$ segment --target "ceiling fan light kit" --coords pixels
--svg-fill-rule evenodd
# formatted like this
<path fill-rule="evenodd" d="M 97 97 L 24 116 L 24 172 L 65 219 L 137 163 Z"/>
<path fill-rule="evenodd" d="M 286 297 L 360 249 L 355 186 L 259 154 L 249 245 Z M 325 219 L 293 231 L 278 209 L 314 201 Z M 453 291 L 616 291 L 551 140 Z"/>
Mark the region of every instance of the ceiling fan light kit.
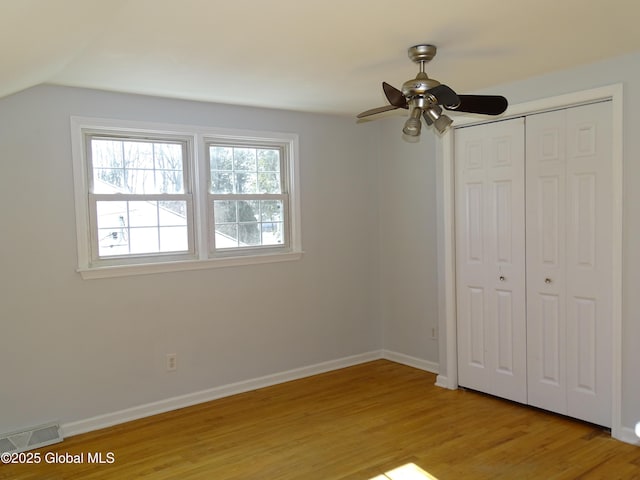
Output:
<path fill-rule="evenodd" d="M 409 117 L 404 126 L 403 133 L 412 137 L 420 136 L 421 129 L 421 117 L 428 126 L 432 126 L 442 135 L 454 121 L 442 112 L 442 108 L 451 111 L 489 115 L 500 115 L 507 109 L 508 103 L 505 97 L 494 95 L 459 95 L 449 87 L 434 79 L 429 78 L 425 71 L 425 65 L 435 57 L 437 50 L 436 46 L 429 44 L 420 44 L 408 48 L 408 57 L 420 66 L 420 70 L 416 77 L 403 83 L 401 91 L 384 81 L 382 85 L 385 96 L 389 102 L 389 105 L 368 110 L 357 115 L 357 119 L 401 108 L 410 110 Z"/>

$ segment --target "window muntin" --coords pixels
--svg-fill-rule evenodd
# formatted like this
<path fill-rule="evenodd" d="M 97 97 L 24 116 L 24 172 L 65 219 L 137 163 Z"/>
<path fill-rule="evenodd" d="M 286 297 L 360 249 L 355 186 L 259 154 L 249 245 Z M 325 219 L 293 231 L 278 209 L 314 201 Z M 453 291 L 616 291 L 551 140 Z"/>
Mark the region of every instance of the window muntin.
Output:
<path fill-rule="evenodd" d="M 270 145 L 246 143 L 231 143 L 210 141 L 207 145 L 209 172 L 209 198 L 212 235 L 212 254 L 233 254 L 248 250 L 282 250 L 289 248 L 288 193 L 288 177 L 283 173 L 287 171 L 288 151 L 285 144 Z"/>
<path fill-rule="evenodd" d="M 157 138 L 137 138 L 129 136 L 106 136 L 88 133 L 85 137 L 89 162 L 89 210 L 92 226 L 92 262 L 121 263 L 132 257 L 144 257 L 161 256 L 162 260 L 167 255 L 190 256 L 194 255 L 192 197 L 189 186 L 188 151 L 188 142 L 184 140 Z"/>

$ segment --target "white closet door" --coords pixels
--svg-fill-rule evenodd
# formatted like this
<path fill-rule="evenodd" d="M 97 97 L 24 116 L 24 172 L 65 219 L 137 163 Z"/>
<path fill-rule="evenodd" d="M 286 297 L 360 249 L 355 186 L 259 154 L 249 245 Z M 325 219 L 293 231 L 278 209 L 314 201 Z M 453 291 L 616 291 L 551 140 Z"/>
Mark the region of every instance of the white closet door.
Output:
<path fill-rule="evenodd" d="M 524 178 L 524 121 L 522 118 L 459 129 L 455 134 L 456 256 L 459 385 L 468 387 L 520 402 L 526 402 L 526 350 Z"/>
<path fill-rule="evenodd" d="M 560 413 L 567 414 L 565 346 L 566 342 L 565 317 L 565 243 L 566 211 L 565 192 L 565 118 L 566 114 L 564 110 L 527 117 L 526 169 L 527 185 L 527 314 L 528 404 Z"/>
<path fill-rule="evenodd" d="M 527 117 L 527 208 L 527 318 L 528 400 L 530 404 L 605 426 L 611 426 L 611 279 L 612 257 L 611 103 L 605 102 Z"/>

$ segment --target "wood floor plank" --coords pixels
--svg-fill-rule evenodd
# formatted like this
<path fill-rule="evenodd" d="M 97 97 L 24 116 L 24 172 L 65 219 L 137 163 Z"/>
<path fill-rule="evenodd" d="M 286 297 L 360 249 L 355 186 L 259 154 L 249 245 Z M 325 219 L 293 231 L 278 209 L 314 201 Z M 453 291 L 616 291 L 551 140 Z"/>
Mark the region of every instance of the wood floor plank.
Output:
<path fill-rule="evenodd" d="M 39 454 L 85 454 L 85 462 L 77 465 L 41 463 L 37 465 L 0 465 L 0 479 L 25 480 L 37 479 L 94 480 L 133 478 L 160 480 L 222 479 L 227 480 L 276 479 L 369 480 L 411 462 L 440 480 L 453 479 L 556 479 L 640 479 L 640 448 L 611 439 L 608 433 L 597 427 L 471 391 L 451 391 L 434 386 L 435 375 L 388 361 L 380 360 L 225 398 L 71 438 L 62 443 L 38 450 Z M 88 452 L 113 453 L 115 460 L 113 464 L 91 464 L 86 461 Z"/>

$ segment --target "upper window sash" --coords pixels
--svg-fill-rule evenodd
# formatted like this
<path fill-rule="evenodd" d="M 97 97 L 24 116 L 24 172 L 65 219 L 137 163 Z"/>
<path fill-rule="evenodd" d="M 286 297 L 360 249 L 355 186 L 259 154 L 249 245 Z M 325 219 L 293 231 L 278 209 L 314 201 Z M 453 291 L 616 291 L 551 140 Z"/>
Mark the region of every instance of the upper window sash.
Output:
<path fill-rule="evenodd" d="M 282 142 L 263 142 L 239 139 L 235 141 L 205 138 L 205 155 L 207 163 L 207 190 L 209 194 L 245 194 L 288 193 L 291 180 L 289 176 L 289 165 L 291 153 L 288 143 Z M 237 180 L 238 175 L 256 176 L 252 189 L 246 190 L 240 189 Z M 236 159 L 236 152 L 240 152 L 240 158 L 244 150 L 256 152 L 256 158 L 252 160 L 245 158 Z M 227 183 L 220 180 L 225 180 L 225 176 L 230 177 Z M 271 181 L 277 177 L 277 183 Z M 217 173 L 214 179 L 213 172 Z"/>
<path fill-rule="evenodd" d="M 192 193 L 193 189 L 190 159 L 193 155 L 193 141 L 191 137 L 162 134 L 151 136 L 147 134 L 134 135 L 128 132 L 101 133 L 89 130 L 83 130 L 88 179 L 88 189 L 90 193 L 156 194 Z M 107 184 L 109 174 L 120 176 L 123 183 L 119 185 L 114 184 L 112 191 L 101 191 L 96 183 L 101 173 L 107 175 Z M 176 157 L 179 151 L 180 155 L 179 165 Z M 157 184 L 164 184 L 164 189 Z M 146 181 L 141 182 L 143 176 Z"/>

